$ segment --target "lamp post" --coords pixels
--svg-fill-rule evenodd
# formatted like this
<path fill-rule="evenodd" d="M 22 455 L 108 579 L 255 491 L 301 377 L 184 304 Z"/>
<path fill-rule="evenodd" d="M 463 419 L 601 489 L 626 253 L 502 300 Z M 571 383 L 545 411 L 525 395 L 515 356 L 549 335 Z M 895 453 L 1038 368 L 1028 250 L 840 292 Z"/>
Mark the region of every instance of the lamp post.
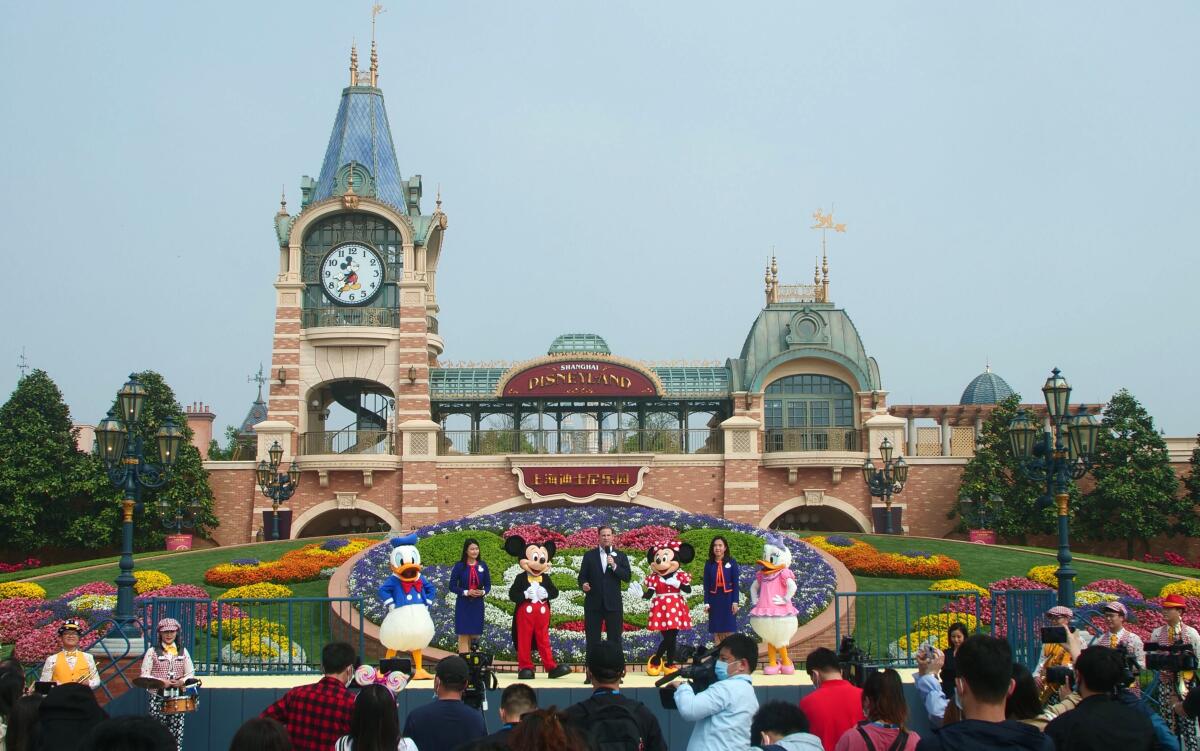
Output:
<path fill-rule="evenodd" d="M 182 503 L 173 504 L 167 499 L 163 498 L 158 501 L 161 522 L 164 528 L 173 531 L 177 534 L 182 534 L 183 530 L 194 528 L 196 523 L 196 517 L 201 507 L 200 502 L 194 499 L 186 504 Z"/>
<path fill-rule="evenodd" d="M 885 534 L 893 534 L 891 507 L 893 494 L 902 492 L 907 479 L 908 466 L 902 456 L 893 459 L 894 448 L 889 438 L 885 437 L 880 445 L 880 452 L 883 463 L 882 468 L 876 468 L 869 455 L 862 468 L 863 478 L 872 497 L 881 498 L 885 506 Z"/>
<path fill-rule="evenodd" d="M 288 471 L 284 473 L 279 471 L 284 448 L 276 440 L 268 451 L 270 461 L 260 460 L 256 472 L 257 482 L 263 495 L 272 500 L 273 523 L 272 540 L 280 540 L 278 512 L 279 507 L 294 495 L 300 478 L 300 471 L 294 460 L 290 463 Z"/>
<path fill-rule="evenodd" d="M 113 617 L 119 631 L 129 636 L 140 636 L 133 609 L 135 579 L 133 575 L 134 564 L 132 554 L 134 512 L 142 508 L 140 497 L 142 488 L 157 488 L 164 485 L 184 441 L 184 433 L 169 416 L 155 435 L 159 456 L 159 465 L 146 460 L 143 438 L 135 432 L 142 422 L 142 412 L 147 392 L 134 373 L 118 393 L 119 418 L 112 409 L 95 429 L 97 455 L 103 460 L 111 484 L 123 491 L 122 510 L 122 549 L 117 580 L 117 603 Z"/>
<path fill-rule="evenodd" d="M 1051 430 L 1039 432 L 1038 427 L 1023 409 L 1009 422 L 1008 431 L 1011 450 L 1026 477 L 1035 482 L 1046 482 L 1047 498 L 1053 498 L 1058 515 L 1058 605 L 1074 607 L 1074 578 L 1076 573 L 1071 565 L 1072 558 L 1069 545 L 1069 487 L 1071 481 L 1081 478 L 1092 466 L 1096 441 L 1100 428 L 1098 420 L 1081 405 L 1075 415 L 1070 414 L 1069 399 L 1072 388 L 1055 367 L 1042 389 L 1051 423 Z"/>

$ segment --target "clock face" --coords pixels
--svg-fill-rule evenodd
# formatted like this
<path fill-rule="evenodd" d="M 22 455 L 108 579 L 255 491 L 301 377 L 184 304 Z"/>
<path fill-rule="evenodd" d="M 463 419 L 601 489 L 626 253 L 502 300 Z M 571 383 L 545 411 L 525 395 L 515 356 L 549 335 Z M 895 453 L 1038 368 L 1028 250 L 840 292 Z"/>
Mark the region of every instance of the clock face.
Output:
<path fill-rule="evenodd" d="M 334 247 L 323 259 L 320 269 L 320 280 L 326 295 L 336 303 L 344 305 L 362 305 L 370 301 L 382 288 L 384 280 L 384 266 L 380 255 L 373 248 L 361 243 L 351 242 Z"/>

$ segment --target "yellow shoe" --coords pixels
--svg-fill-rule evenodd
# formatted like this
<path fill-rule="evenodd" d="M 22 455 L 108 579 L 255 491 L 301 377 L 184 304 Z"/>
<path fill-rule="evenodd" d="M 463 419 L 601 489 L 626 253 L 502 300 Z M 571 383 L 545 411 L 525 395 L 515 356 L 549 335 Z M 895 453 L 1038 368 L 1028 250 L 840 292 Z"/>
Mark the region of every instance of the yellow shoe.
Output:
<path fill-rule="evenodd" d="M 659 676 L 662 672 L 662 661 L 653 656 L 652 655 L 647 664 L 646 673 L 650 676 Z"/>

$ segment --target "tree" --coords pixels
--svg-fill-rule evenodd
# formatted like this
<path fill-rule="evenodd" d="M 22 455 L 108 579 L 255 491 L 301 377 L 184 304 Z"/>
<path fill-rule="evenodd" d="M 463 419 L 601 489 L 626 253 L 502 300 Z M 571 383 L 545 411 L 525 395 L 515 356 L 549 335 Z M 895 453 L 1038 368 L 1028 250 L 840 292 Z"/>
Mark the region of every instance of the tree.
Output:
<path fill-rule="evenodd" d="M 1077 514 L 1079 531 L 1084 537 L 1094 540 L 1125 540 L 1127 557 L 1132 558 L 1135 541 L 1141 540 L 1148 551 L 1148 539 L 1161 534 L 1175 535 L 1194 529 L 1196 522 L 1191 502 L 1178 494 L 1179 482 L 1170 465 L 1166 442 L 1155 428 L 1153 419 L 1131 393 L 1122 388 L 1106 405 L 1097 442 L 1095 462 L 1092 471 L 1094 488 L 1086 494 Z"/>
<path fill-rule="evenodd" d="M 958 493 L 958 512 L 969 527 L 993 529 L 1000 536 L 1025 541 L 1028 534 L 1048 532 L 1053 529 L 1054 513 L 1048 505 L 1039 507 L 1038 502 L 1045 492 L 1045 484 L 1031 481 L 1021 472 L 1020 463 L 1012 454 L 1007 431 L 1009 423 L 1020 408 L 1020 396 L 1015 394 L 997 404 L 983 424 L 974 455 L 964 468 Z"/>
<path fill-rule="evenodd" d="M 181 505 L 185 508 L 194 501 L 200 502 L 195 521 L 195 534 L 204 535 L 219 523 L 213 512 L 213 496 L 199 451 L 192 444 L 193 432 L 187 424 L 186 417 L 172 390 L 160 374 L 154 371 L 144 371 L 136 375 L 147 392 L 137 433 L 142 438 L 147 461 L 155 463 L 159 460 L 155 433 L 168 417 L 172 417 L 184 433 L 184 443 L 172 468 L 169 480 L 161 489 L 141 489 L 141 499 L 145 509 L 137 518 L 134 526 L 135 548 L 144 550 L 161 547 L 165 538 L 160 502 L 166 502 L 168 509 L 167 517 L 174 518 L 175 509 Z"/>
<path fill-rule="evenodd" d="M 226 446 L 222 448 L 217 439 L 211 439 L 208 448 L 207 454 L 210 461 L 229 461 L 234 460 L 236 455 L 239 453 L 240 435 L 238 427 L 233 425 L 227 425 L 225 431 Z"/>
<path fill-rule="evenodd" d="M 1193 510 L 1200 505 L 1200 434 L 1197 434 L 1197 445 L 1193 449 L 1189 463 L 1189 475 L 1182 481 L 1186 492 L 1185 497 Z M 1200 535 L 1200 522 L 1193 513 L 1187 517 L 1192 527 L 1185 532 L 1190 536 Z"/>
<path fill-rule="evenodd" d="M 7 402 L 0 406 L 0 549 L 30 551 L 52 546 L 84 545 L 89 548 L 102 547 L 108 538 L 75 540 L 70 527 L 78 517 L 91 515 L 95 501 L 111 500 L 113 493 L 98 482 L 90 459 L 76 448 L 77 430 L 73 427 L 69 411 L 57 386 L 45 371 L 38 369 L 21 378 Z"/>

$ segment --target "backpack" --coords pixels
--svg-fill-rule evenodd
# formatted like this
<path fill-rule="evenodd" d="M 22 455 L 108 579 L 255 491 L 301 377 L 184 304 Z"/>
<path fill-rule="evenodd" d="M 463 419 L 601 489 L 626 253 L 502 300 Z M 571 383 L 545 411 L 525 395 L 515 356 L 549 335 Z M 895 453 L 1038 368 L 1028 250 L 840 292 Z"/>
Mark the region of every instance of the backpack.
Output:
<path fill-rule="evenodd" d="M 905 748 L 909 735 L 906 729 L 901 728 L 897 736 L 889 747 L 887 751 L 900 751 Z M 868 751 L 876 751 L 875 746 L 862 726 L 868 723 L 865 721 L 856 725 L 856 729 L 861 736 L 865 744 Z"/>
<path fill-rule="evenodd" d="M 598 751 L 644 751 L 644 742 L 641 735 L 641 729 L 634 714 L 629 707 L 617 702 L 607 703 L 598 706 L 590 701 L 580 703 L 586 715 L 588 729 Z"/>

